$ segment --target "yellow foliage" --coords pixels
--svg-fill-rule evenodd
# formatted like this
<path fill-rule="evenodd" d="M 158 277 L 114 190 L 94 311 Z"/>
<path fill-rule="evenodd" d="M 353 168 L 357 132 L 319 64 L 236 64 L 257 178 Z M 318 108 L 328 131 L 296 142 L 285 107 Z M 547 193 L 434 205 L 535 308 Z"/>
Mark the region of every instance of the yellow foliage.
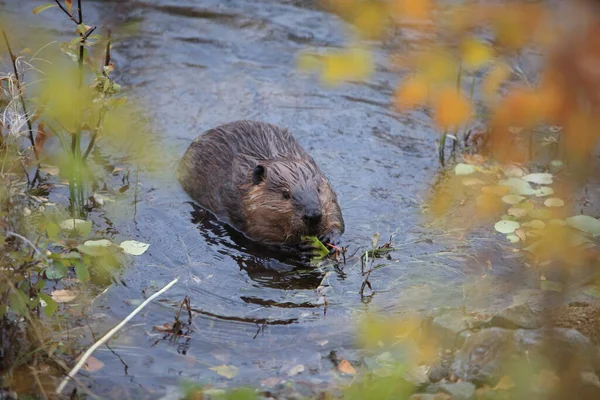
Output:
<path fill-rule="evenodd" d="M 308 72 L 315 72 L 319 70 L 322 64 L 320 59 L 316 55 L 306 52 L 302 52 L 304 53 L 300 53 L 296 59 L 296 68 L 301 71 Z"/>
<path fill-rule="evenodd" d="M 472 106 L 470 101 L 453 88 L 445 88 L 437 94 L 435 104 L 435 121 L 438 127 L 442 131 L 448 131 L 459 128 L 461 126 L 467 123 L 471 116 L 472 112 Z"/>
<path fill-rule="evenodd" d="M 372 39 L 381 36 L 387 25 L 386 23 L 389 10 L 386 2 L 378 0 L 361 1 L 358 6 L 356 6 L 354 15 L 352 19 L 352 23 L 364 37 Z"/>
<path fill-rule="evenodd" d="M 337 85 L 346 80 L 360 80 L 368 78 L 371 74 L 373 70 L 373 62 L 371 52 L 357 47 L 351 48 L 343 52 L 338 52 L 329 54 L 323 57 L 323 64 L 321 77 L 323 82 L 329 85 Z"/>
<path fill-rule="evenodd" d="M 448 53 L 440 49 L 428 49 L 430 50 L 418 53 L 415 60 L 415 67 L 430 83 L 438 83 L 452 81 L 456 80 L 457 70 L 457 63 Z"/>
<path fill-rule="evenodd" d="M 476 69 L 481 67 L 492 60 L 494 53 L 490 47 L 482 42 L 473 38 L 466 38 L 461 45 L 461 50 L 463 65 L 469 69 Z"/>
<path fill-rule="evenodd" d="M 422 76 L 416 76 L 408 79 L 400 86 L 396 92 L 394 103 L 395 107 L 400 111 L 412 108 L 426 103 L 428 96 L 428 83 Z"/>

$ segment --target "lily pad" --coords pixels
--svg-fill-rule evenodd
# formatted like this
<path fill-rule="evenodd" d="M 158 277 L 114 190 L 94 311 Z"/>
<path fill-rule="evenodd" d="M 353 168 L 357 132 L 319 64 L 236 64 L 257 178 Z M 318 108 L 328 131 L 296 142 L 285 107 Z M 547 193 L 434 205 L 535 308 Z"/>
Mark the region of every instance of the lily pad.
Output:
<path fill-rule="evenodd" d="M 566 218 L 567 224 L 574 228 L 587 233 L 591 234 L 595 236 L 600 235 L 600 221 L 595 218 L 585 215 L 578 215 L 572 217 Z"/>
<path fill-rule="evenodd" d="M 455 166 L 455 174 L 458 175 L 469 175 L 475 172 L 476 171 L 474 166 L 468 164 L 460 163 Z"/>
<path fill-rule="evenodd" d="M 526 199 L 525 198 L 525 197 L 518 195 L 506 195 L 502 197 L 502 201 L 507 204 L 514 205 L 519 203 Z"/>
<path fill-rule="evenodd" d="M 521 226 L 520 225 L 519 222 L 507 220 L 501 220 L 503 221 L 498 221 L 494 226 L 495 230 L 499 232 L 504 234 L 508 234 L 512 233 L 517 229 Z"/>
<path fill-rule="evenodd" d="M 513 177 L 505 180 L 500 180 L 499 184 L 504 186 L 508 186 L 511 188 L 511 192 L 514 194 L 527 196 L 528 195 L 533 195 L 538 192 L 532 188 L 530 184 L 522 179 Z"/>
<path fill-rule="evenodd" d="M 132 240 L 126 240 L 128 241 L 123 241 L 120 245 L 120 246 L 126 253 L 137 256 L 141 255 L 146 252 L 150 245 L 145 243 Z"/>
<path fill-rule="evenodd" d="M 562 199 L 555 197 L 551 197 L 553 198 L 549 198 L 544 201 L 544 205 L 548 207 L 562 207 L 564 206 L 564 202 Z"/>
<path fill-rule="evenodd" d="M 553 175 L 549 173 L 534 173 L 523 176 L 522 179 L 525 181 L 537 184 L 548 185 L 553 183 Z"/>

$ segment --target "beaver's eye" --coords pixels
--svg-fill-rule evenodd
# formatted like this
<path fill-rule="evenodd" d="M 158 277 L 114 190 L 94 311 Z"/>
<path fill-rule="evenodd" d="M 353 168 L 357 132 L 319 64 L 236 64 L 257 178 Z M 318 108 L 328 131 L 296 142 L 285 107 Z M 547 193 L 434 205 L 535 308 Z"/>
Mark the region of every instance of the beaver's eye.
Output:
<path fill-rule="evenodd" d="M 290 192 L 288 190 L 284 190 L 282 193 L 284 199 L 286 199 L 286 200 L 291 198 Z"/>
<path fill-rule="evenodd" d="M 317 187 L 317 192 L 320 193 L 321 193 L 321 188 L 319 187 Z"/>

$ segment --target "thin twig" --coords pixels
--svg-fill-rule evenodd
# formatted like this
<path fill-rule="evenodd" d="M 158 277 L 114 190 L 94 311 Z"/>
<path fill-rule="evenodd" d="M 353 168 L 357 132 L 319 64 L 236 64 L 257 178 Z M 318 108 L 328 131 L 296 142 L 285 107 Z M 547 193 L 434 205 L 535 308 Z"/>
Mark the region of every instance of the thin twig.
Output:
<path fill-rule="evenodd" d="M 55 0 L 55 2 L 61 9 L 69 18 L 70 19 L 77 24 L 82 23 L 77 21 L 69 11 L 63 6 L 59 0 Z"/>
<path fill-rule="evenodd" d="M 32 247 L 37 254 L 46 262 L 48 262 L 48 260 L 44 254 L 28 239 L 25 237 L 21 235 L 11 231 L 7 231 L 5 234 L 6 238 L 12 236 L 17 238 L 21 240 L 25 243 Z"/>
<path fill-rule="evenodd" d="M 72 377 L 74 377 L 83 366 L 94 351 L 105 343 L 131 319 L 143 309 L 146 305 L 166 291 L 176 283 L 180 278 L 176 278 L 170 282 L 170 283 L 147 299 L 122 321 L 112 329 L 93 345 L 84 353 L 79 361 L 63 380 L 56 390 L 56 394 L 61 394 L 64 388 Z"/>
<path fill-rule="evenodd" d="M 2 32 L 11 60 L 15 76 L 16 83 L 20 101 L 27 124 L 29 136 L 36 159 L 38 159 L 38 155 L 33 134 L 33 129 L 25 101 L 24 94 L 22 88 L 18 70 L 16 62 L 17 58 L 13 52 L 11 47 L 7 36 L 4 30 Z"/>

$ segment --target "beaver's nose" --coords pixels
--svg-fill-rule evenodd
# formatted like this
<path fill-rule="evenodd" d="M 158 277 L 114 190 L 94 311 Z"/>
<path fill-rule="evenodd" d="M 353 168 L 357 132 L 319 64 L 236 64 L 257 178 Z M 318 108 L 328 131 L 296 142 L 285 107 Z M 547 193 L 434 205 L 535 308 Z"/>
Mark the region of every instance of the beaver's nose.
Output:
<path fill-rule="evenodd" d="M 307 226 L 316 226 L 320 223 L 322 219 L 322 215 L 321 211 L 317 210 L 313 210 L 315 211 L 310 211 L 306 212 L 303 218 L 304 221 Z"/>

